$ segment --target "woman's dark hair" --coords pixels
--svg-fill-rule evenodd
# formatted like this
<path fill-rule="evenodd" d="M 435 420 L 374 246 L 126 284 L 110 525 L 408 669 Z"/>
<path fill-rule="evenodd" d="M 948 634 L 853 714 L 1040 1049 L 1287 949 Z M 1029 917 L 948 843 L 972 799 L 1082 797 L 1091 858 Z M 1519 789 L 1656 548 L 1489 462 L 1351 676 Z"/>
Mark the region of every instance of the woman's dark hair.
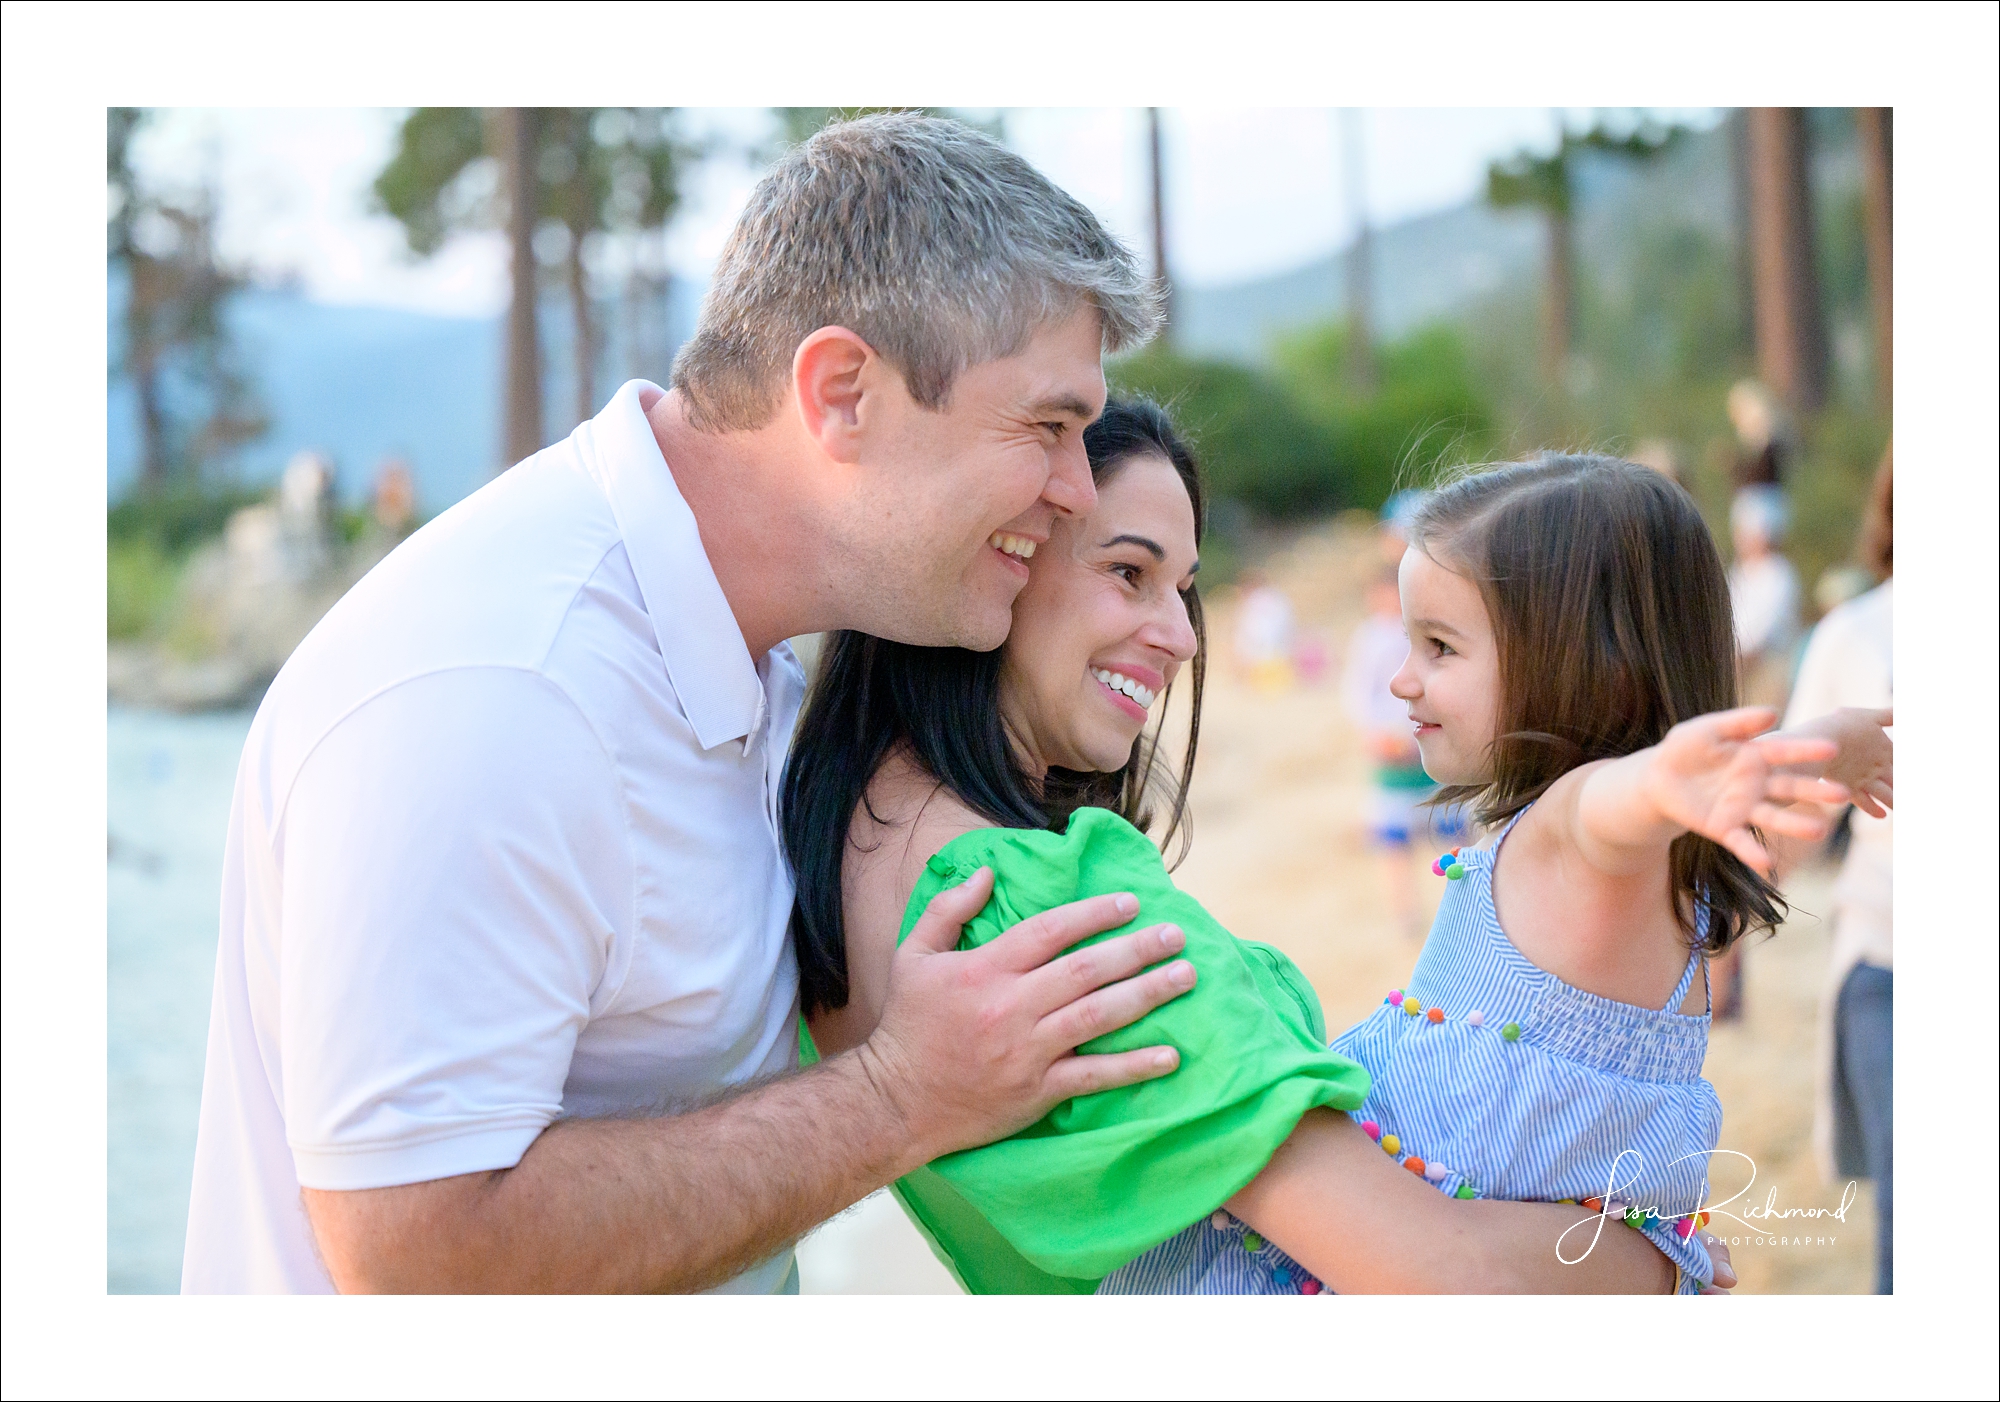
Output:
<path fill-rule="evenodd" d="M 1155 795 L 1166 806 L 1162 848 L 1179 835 L 1184 853 L 1187 839 L 1185 804 L 1198 741 L 1206 656 L 1203 616 L 1193 584 L 1182 593 L 1198 645 L 1190 664 L 1191 710 L 1187 744 L 1177 779 L 1163 774 L 1156 758 L 1163 720 L 1138 736 L 1124 766 L 1109 773 L 1052 770 L 1044 783 L 1024 772 L 1002 721 L 998 696 L 1002 652 L 913 646 L 846 630 L 826 636 L 813 686 L 794 736 L 782 793 L 781 830 L 797 888 L 791 927 L 800 968 L 802 1005 L 807 1014 L 846 1006 L 849 994 L 842 905 L 842 873 L 852 818 L 881 762 L 898 747 L 968 806 L 1002 827 L 1060 830 L 1079 806 L 1108 807 L 1144 831 L 1151 827 Z M 1101 487 L 1134 458 L 1157 456 L 1171 463 L 1190 495 L 1198 543 L 1206 520 L 1198 464 L 1161 407 L 1142 399 L 1114 399 L 1082 435 L 1094 481 Z"/>
<path fill-rule="evenodd" d="M 1500 693 L 1489 783 L 1445 787 L 1436 802 L 1469 804 L 1478 821 L 1491 827 L 1522 811 L 1562 775 L 1587 761 L 1622 756 L 1657 743 L 1678 722 L 1737 705 L 1737 663 L 1727 577 L 1703 518 L 1685 490 L 1650 469 L 1601 455 L 1546 453 L 1524 462 L 1476 470 L 1430 497 L 1414 518 L 1411 541 L 1442 565 L 1479 583 L 1496 635 Z M 1718 953 L 1744 934 L 1783 923 L 1787 907 L 1774 887 L 1724 848 L 1704 837 L 1684 833 L 1670 847 L 1671 889 L 1676 914 L 1690 941 Z M 1700 904 L 1709 909 L 1705 935 L 1695 912 Z"/>

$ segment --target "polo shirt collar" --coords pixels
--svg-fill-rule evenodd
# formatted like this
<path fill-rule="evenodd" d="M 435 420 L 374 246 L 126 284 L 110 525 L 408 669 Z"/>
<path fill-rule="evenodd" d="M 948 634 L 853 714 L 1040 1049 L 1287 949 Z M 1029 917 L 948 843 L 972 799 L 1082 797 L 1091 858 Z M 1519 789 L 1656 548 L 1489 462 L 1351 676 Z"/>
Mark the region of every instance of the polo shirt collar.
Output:
<path fill-rule="evenodd" d="M 751 737 L 763 725 L 765 689 L 702 543 L 693 513 L 679 490 L 646 417 L 646 409 L 665 391 L 649 381 L 628 380 L 598 415 L 578 428 L 572 438 L 580 460 L 607 495 L 671 682 L 700 745 L 707 750 L 727 741 Z"/>

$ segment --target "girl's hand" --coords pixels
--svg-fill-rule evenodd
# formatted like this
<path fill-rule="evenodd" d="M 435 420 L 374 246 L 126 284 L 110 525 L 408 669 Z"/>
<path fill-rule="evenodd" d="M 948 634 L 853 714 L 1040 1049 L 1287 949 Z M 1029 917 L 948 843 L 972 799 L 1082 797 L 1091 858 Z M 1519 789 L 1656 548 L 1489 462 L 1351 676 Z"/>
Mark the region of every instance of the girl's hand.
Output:
<path fill-rule="evenodd" d="M 1754 828 L 1814 842 L 1824 836 L 1831 825 L 1822 813 L 1781 806 L 1805 802 L 1841 804 L 1851 799 L 1847 787 L 1831 780 L 1782 772 L 1781 765 L 1820 765 L 1838 755 L 1839 745 L 1821 737 L 1761 736 L 1777 722 L 1775 712 L 1765 707 L 1746 707 L 1700 716 L 1675 726 L 1651 753 L 1641 783 L 1646 798 L 1670 823 L 1714 840 L 1760 873 L 1769 874 L 1773 862 Z"/>
<path fill-rule="evenodd" d="M 1826 763 L 1804 766 L 1802 770 L 1836 782 L 1849 789 L 1853 805 L 1869 816 L 1882 819 L 1893 806 L 1893 740 L 1884 732 L 1894 724 L 1892 709 L 1843 708 L 1786 731 L 1789 736 L 1829 740 L 1839 749 Z"/>

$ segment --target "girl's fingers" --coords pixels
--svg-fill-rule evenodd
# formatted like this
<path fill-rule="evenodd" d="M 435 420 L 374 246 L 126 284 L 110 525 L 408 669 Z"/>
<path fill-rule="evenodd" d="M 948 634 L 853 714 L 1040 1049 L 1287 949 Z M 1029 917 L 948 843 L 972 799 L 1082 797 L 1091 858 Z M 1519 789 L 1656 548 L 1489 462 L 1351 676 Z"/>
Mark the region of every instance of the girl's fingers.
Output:
<path fill-rule="evenodd" d="M 1830 829 L 1830 823 L 1820 814 L 1808 809 L 1779 807 L 1769 803 L 1759 803 L 1753 807 L 1750 817 L 1751 822 L 1764 832 L 1777 833 L 1807 841 L 1817 840 L 1824 837 Z"/>
<path fill-rule="evenodd" d="M 1757 749 L 1768 764 L 1776 765 L 1806 764 L 1821 763 L 1836 757 L 1840 751 L 1838 745 L 1832 740 L 1805 737 L 1777 736 L 1757 740 Z"/>
<path fill-rule="evenodd" d="M 1810 802 L 1840 805 L 1852 800 L 1848 787 L 1835 781 L 1795 775 L 1775 774 L 1767 779 L 1763 790 L 1768 799 L 1782 803 Z"/>
<path fill-rule="evenodd" d="M 1771 866 L 1771 860 L 1768 853 L 1749 829 L 1740 827 L 1726 834 L 1720 841 L 1722 846 L 1760 874 L 1768 876 Z"/>
<path fill-rule="evenodd" d="M 1777 723 L 1777 714 L 1772 708 L 1763 706 L 1748 706 L 1709 714 L 1690 724 L 1704 723 L 1724 738 L 1749 739 L 1773 728 Z"/>

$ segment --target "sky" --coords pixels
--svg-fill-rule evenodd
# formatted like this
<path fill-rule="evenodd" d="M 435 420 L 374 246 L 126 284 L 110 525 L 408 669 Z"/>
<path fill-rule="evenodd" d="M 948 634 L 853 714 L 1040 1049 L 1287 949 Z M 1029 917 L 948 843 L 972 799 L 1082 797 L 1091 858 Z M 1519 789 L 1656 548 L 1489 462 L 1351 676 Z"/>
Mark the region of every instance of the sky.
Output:
<path fill-rule="evenodd" d="M 1562 122 L 1587 127 L 1594 114 L 1545 108 L 1185 109 L 1162 111 L 1169 259 L 1175 280 L 1197 285 L 1228 284 L 1288 271 L 1346 245 L 1362 211 L 1378 226 L 1460 204 L 1482 191 L 1487 163 L 1523 147 L 1550 150 Z M 220 195 L 219 252 L 267 279 L 294 281 L 309 298 L 329 303 L 396 307 L 448 315 L 491 316 L 505 307 L 505 249 L 497 233 L 461 234 L 428 261 L 410 258 L 397 223 L 369 209 L 369 185 L 392 151 L 401 109 L 176 109 L 163 110 L 139 138 L 132 156 L 143 175 L 171 188 L 210 183 Z M 1001 113 L 1007 142 L 1099 215 L 1113 232 L 1143 251 L 1150 243 L 1145 113 L 1133 108 L 1016 108 Z M 759 172 L 746 158 L 725 153 L 696 171 L 667 244 L 675 274 L 703 281 Z M 739 150 L 767 135 L 770 119 L 766 108 L 687 110 L 687 126 Z M 1706 126 L 1720 115 L 1714 109 L 1660 111 L 1661 116 Z"/>

